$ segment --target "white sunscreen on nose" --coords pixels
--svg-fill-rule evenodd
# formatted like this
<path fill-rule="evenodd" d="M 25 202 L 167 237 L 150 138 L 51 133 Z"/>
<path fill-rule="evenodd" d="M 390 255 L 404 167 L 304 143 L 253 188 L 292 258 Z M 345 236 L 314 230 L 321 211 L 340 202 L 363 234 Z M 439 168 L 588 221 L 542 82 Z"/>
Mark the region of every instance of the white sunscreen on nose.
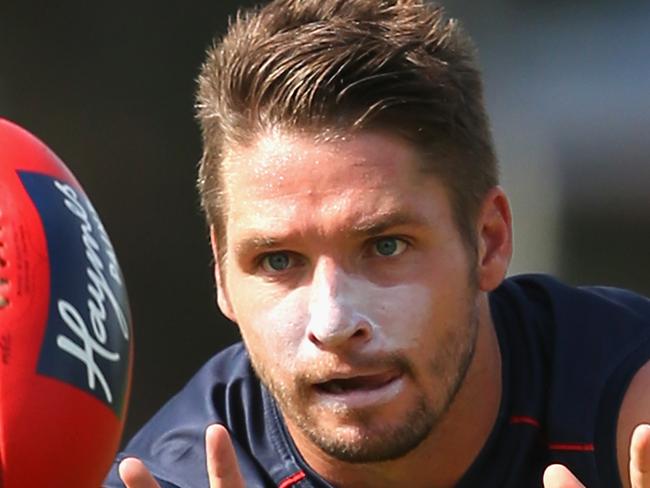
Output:
<path fill-rule="evenodd" d="M 370 340 L 375 342 L 373 349 L 392 351 L 410 347 L 417 342 L 423 329 L 414 325 L 428 318 L 431 298 L 428 291 L 424 286 L 416 284 L 402 284 L 390 286 L 380 286 L 361 277 L 337 271 L 336 289 L 312 290 L 313 299 L 309 308 L 309 327 L 311 331 L 324 337 L 330 334 L 349 334 L 363 323 L 369 328 Z"/>
<path fill-rule="evenodd" d="M 264 309 L 255 320 L 255 333 L 273 355 L 276 366 L 293 372 L 312 360 L 321 361 L 322 352 L 309 335 L 315 336 L 321 341 L 326 341 L 334 335 L 348 333 L 363 322 L 368 329 L 368 341 L 364 348 L 375 353 L 391 353 L 411 348 L 418 343 L 431 320 L 431 297 L 428 289 L 418 284 L 403 284 L 391 286 L 381 286 L 363 278 L 337 270 L 333 283 L 317 282 L 290 291 L 275 301 L 272 306 Z"/>

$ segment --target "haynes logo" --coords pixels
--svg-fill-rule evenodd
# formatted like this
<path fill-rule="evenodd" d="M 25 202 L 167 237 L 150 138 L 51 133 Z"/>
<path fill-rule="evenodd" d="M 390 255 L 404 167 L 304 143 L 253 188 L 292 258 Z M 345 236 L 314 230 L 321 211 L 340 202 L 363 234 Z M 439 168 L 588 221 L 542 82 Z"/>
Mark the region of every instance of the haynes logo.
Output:
<path fill-rule="evenodd" d="M 46 234 L 50 268 L 50 301 L 47 326 L 37 368 L 38 373 L 59 379 L 89 393 L 107 405 L 119 418 L 125 397 L 129 362 L 131 318 L 123 279 L 112 245 L 96 212 L 82 191 L 44 174 L 20 171 L 19 176 L 38 211 Z"/>

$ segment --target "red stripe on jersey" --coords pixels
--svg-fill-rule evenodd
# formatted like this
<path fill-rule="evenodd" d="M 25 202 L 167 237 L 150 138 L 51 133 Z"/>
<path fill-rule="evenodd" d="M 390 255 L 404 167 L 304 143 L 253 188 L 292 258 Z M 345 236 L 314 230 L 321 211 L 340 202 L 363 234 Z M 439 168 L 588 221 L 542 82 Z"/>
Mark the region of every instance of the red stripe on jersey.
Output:
<path fill-rule="evenodd" d="M 278 486 L 278 488 L 289 488 L 295 484 L 304 479 L 306 475 L 303 471 L 299 471 L 282 480 Z"/>
<path fill-rule="evenodd" d="M 510 419 L 510 423 L 513 424 L 526 424 L 531 425 L 535 427 L 540 428 L 540 424 L 538 420 L 534 418 L 526 416 L 512 416 Z"/>
<path fill-rule="evenodd" d="M 548 446 L 550 450 L 568 451 L 591 452 L 595 450 L 593 443 L 550 443 Z"/>

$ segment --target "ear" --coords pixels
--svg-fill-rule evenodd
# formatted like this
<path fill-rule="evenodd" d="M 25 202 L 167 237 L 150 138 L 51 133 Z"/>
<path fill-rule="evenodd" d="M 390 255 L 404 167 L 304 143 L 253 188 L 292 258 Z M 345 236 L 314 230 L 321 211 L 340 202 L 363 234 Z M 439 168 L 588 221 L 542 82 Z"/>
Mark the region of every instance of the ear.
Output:
<path fill-rule="evenodd" d="M 218 251 L 218 240 L 214 226 L 210 226 L 210 234 L 211 246 L 213 254 L 214 264 L 214 272 L 217 294 L 217 302 L 220 309 L 225 316 L 232 321 L 236 322 L 235 314 L 230 301 L 224 281 L 223 269 L 222 268 L 223 264 L 220 259 L 220 255 Z"/>
<path fill-rule="evenodd" d="M 478 267 L 479 288 L 484 291 L 490 291 L 498 287 L 505 277 L 512 254 L 512 217 L 509 202 L 502 188 L 497 186 L 490 190 L 484 199 L 477 221 Z"/>

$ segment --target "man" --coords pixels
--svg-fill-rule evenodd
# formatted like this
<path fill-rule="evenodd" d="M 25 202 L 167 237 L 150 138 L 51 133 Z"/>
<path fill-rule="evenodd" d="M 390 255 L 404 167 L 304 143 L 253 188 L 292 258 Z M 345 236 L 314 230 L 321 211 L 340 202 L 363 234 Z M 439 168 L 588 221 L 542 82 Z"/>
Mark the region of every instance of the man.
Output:
<path fill-rule="evenodd" d="M 527 276 L 504 280 L 512 249 L 509 201 L 498 185 L 496 163 L 471 44 L 455 22 L 445 20 L 442 10 L 415 0 L 279 0 L 239 16 L 222 40 L 210 50 L 199 79 L 198 108 L 205 149 L 198 182 L 211 233 L 219 307 L 239 326 L 244 342 L 216 355 L 135 437 L 118 458 L 105 486 L 152 487 L 328 486 L 347 487 L 533 487 L 617 486 L 650 487 L 650 413 L 650 301 L 619 289 L 572 289 L 546 276 Z"/>

